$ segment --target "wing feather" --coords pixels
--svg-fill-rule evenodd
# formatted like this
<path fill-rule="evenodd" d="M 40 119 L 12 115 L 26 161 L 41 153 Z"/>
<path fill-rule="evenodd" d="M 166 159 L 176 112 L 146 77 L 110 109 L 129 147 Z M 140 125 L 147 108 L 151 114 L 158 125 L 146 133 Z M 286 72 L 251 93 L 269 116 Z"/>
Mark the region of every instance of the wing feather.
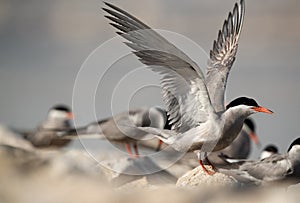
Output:
<path fill-rule="evenodd" d="M 237 51 L 238 45 L 238 41 L 242 28 L 245 11 L 245 5 L 244 0 L 241 0 L 239 5 L 236 3 L 232 12 L 229 13 L 228 18 L 224 21 L 223 26 L 221 30 L 219 30 L 217 40 L 214 41 L 212 50 L 210 52 L 210 59 L 208 65 L 206 78 L 206 82 L 207 86 L 210 96 L 212 104 L 217 112 L 225 110 L 224 102 L 225 98 L 225 92 L 227 80 L 230 70 L 234 62 Z"/>
<path fill-rule="evenodd" d="M 104 8 L 102 9 L 111 15 L 106 17 L 113 22 L 109 23 L 116 28 L 121 36 L 129 41 L 124 43 L 134 50 L 134 54 L 138 57 L 140 61 L 149 67 L 152 71 L 157 72 L 162 76 L 161 80 L 163 99 L 167 107 L 167 111 L 169 115 L 169 120 L 172 125 L 172 129 L 180 132 L 184 132 L 194 127 L 196 127 L 207 120 L 209 115 L 215 112 L 211 104 L 203 74 L 195 62 L 174 45 L 168 41 L 159 34 L 133 16 L 119 8 L 109 3 L 105 3 L 110 9 Z"/>

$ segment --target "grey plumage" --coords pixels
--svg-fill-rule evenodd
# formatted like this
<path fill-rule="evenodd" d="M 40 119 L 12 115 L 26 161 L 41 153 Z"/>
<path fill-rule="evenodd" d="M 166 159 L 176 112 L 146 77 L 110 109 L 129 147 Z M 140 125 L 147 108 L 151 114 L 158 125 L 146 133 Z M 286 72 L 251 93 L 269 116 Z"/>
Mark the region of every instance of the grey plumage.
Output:
<path fill-rule="evenodd" d="M 149 27 L 128 13 L 113 5 L 105 2 L 105 5 L 111 9 L 103 8 L 108 14 L 107 18 L 113 22 L 109 23 L 118 30 L 117 33 L 129 41 L 124 43 L 132 48 L 135 54 L 141 62 L 148 66 L 149 69 L 161 75 L 161 85 L 163 93 L 163 99 L 167 107 L 170 122 L 172 125 L 172 130 L 164 130 L 154 129 L 149 127 L 141 129 L 154 134 L 160 139 L 166 143 L 171 145 L 176 151 L 200 151 L 207 152 L 220 150 L 228 146 L 236 137 L 241 130 L 244 120 L 253 113 L 260 112 L 271 113 L 271 111 L 259 106 L 253 99 L 243 97 L 237 100 L 241 105 L 234 105 L 225 111 L 224 100 L 227 78 L 235 57 L 238 41 L 242 27 L 245 7 L 243 0 L 239 4 L 235 4 L 233 11 L 225 22 L 211 53 L 211 62 L 207 72 L 207 79 L 204 75 L 197 64 L 178 48 Z"/>
<path fill-rule="evenodd" d="M 133 109 L 117 114 L 112 117 L 103 119 L 99 121 L 95 122 L 89 124 L 84 127 L 73 129 L 65 133 L 63 137 L 77 136 L 83 137 L 92 134 L 96 134 L 103 135 L 103 137 L 110 141 L 131 144 L 136 144 L 137 140 L 142 140 L 148 133 L 144 131 L 137 128 L 138 127 L 143 127 L 147 126 L 159 129 L 163 129 L 167 124 L 167 118 L 166 111 L 159 107 L 153 107 L 149 108 L 143 108 Z"/>
<path fill-rule="evenodd" d="M 292 143 L 289 150 L 286 154 L 274 154 L 268 157 L 261 160 L 253 161 L 243 161 L 231 164 L 232 169 L 229 170 L 225 169 L 220 169 L 220 172 L 233 176 L 236 179 L 247 183 L 250 182 L 260 183 L 264 182 L 268 182 L 284 180 L 293 176 L 299 178 L 296 174 L 297 167 L 299 167 L 300 159 L 300 140 L 298 137 L 298 143 Z"/>
<path fill-rule="evenodd" d="M 63 133 L 72 128 L 72 125 L 70 121 L 73 119 L 73 115 L 70 109 L 67 107 L 63 105 L 59 105 L 52 107 L 49 111 L 46 118 L 33 132 L 27 132 L 23 134 L 24 138 L 28 140 L 36 147 L 61 147 L 67 145 L 72 140 L 67 140 L 63 139 L 59 136 L 62 132 Z"/>
<path fill-rule="evenodd" d="M 247 124 L 244 123 L 242 130 L 237 137 L 229 146 L 224 149 L 220 151 L 213 152 L 208 155 L 210 162 L 216 165 L 221 166 L 226 166 L 227 164 L 228 163 L 221 158 L 219 156 L 220 153 L 225 154 L 229 157 L 233 159 L 247 159 L 251 151 L 251 141 L 249 133 L 253 133 L 254 135 L 255 131 L 254 128 L 250 129 Z M 252 122 L 253 123 L 252 119 L 247 119 L 248 122 Z"/>
<path fill-rule="evenodd" d="M 211 100 L 217 113 L 225 110 L 224 102 L 225 95 L 226 85 L 229 73 L 232 66 L 234 62 L 238 47 L 238 40 L 239 40 L 243 24 L 245 9 L 244 2 L 241 1 L 240 6 L 236 3 L 232 13 L 230 12 L 222 27 L 219 31 L 217 40 L 215 40 L 213 44 L 213 48 L 210 52 L 210 57 L 207 70 L 206 77 L 206 81 Z"/>

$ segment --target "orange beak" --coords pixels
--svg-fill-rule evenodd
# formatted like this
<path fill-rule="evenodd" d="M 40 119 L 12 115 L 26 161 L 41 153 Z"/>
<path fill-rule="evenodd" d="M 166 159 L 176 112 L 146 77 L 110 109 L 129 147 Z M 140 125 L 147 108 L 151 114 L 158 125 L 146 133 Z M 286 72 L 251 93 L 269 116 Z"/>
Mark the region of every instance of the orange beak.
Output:
<path fill-rule="evenodd" d="M 68 112 L 70 113 L 67 113 L 67 118 L 71 120 L 74 119 L 74 114 L 72 112 Z"/>
<path fill-rule="evenodd" d="M 252 107 L 253 110 L 259 112 L 270 114 L 271 114 L 274 112 L 264 107 L 259 106 L 257 107 Z"/>
<path fill-rule="evenodd" d="M 259 141 L 258 137 L 255 133 L 251 132 L 253 133 L 249 133 L 249 136 L 252 141 L 258 146 L 262 146 L 261 145 Z"/>

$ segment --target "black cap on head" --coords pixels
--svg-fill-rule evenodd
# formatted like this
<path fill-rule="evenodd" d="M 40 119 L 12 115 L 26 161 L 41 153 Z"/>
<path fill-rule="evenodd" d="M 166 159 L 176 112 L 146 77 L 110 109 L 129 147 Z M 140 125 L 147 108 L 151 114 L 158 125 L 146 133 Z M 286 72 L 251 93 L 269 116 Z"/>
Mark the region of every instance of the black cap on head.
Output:
<path fill-rule="evenodd" d="M 298 138 L 292 142 L 287 151 L 289 152 L 294 145 L 300 145 L 300 138 Z"/>
<path fill-rule="evenodd" d="M 245 119 L 244 123 L 249 127 L 252 132 L 256 131 L 255 130 L 255 125 L 253 120 L 249 118 Z"/>
<path fill-rule="evenodd" d="M 230 109 L 228 108 L 236 106 L 240 105 L 244 105 L 257 107 L 259 106 L 255 100 L 250 98 L 244 97 L 240 97 L 230 102 L 226 107 L 226 109 Z"/>
<path fill-rule="evenodd" d="M 71 112 L 70 108 L 65 105 L 59 104 L 60 105 L 56 105 L 51 108 L 52 109 L 60 111 L 69 112 Z"/>
<path fill-rule="evenodd" d="M 263 152 L 264 151 L 276 153 L 278 153 L 278 148 L 274 145 L 270 144 L 272 145 L 268 145 L 264 148 Z"/>

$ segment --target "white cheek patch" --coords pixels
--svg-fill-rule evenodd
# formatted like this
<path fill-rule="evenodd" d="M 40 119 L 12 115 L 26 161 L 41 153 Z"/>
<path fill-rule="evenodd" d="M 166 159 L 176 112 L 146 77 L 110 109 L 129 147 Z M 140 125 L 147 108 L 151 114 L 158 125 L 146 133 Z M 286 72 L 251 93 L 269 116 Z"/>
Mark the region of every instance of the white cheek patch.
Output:
<path fill-rule="evenodd" d="M 260 156 L 260 160 L 267 158 L 273 155 L 274 153 L 273 152 L 263 151 Z"/>
<path fill-rule="evenodd" d="M 49 114 L 48 112 L 48 117 L 52 118 L 63 119 L 67 118 L 67 113 L 62 111 L 54 110 L 50 110 Z"/>

